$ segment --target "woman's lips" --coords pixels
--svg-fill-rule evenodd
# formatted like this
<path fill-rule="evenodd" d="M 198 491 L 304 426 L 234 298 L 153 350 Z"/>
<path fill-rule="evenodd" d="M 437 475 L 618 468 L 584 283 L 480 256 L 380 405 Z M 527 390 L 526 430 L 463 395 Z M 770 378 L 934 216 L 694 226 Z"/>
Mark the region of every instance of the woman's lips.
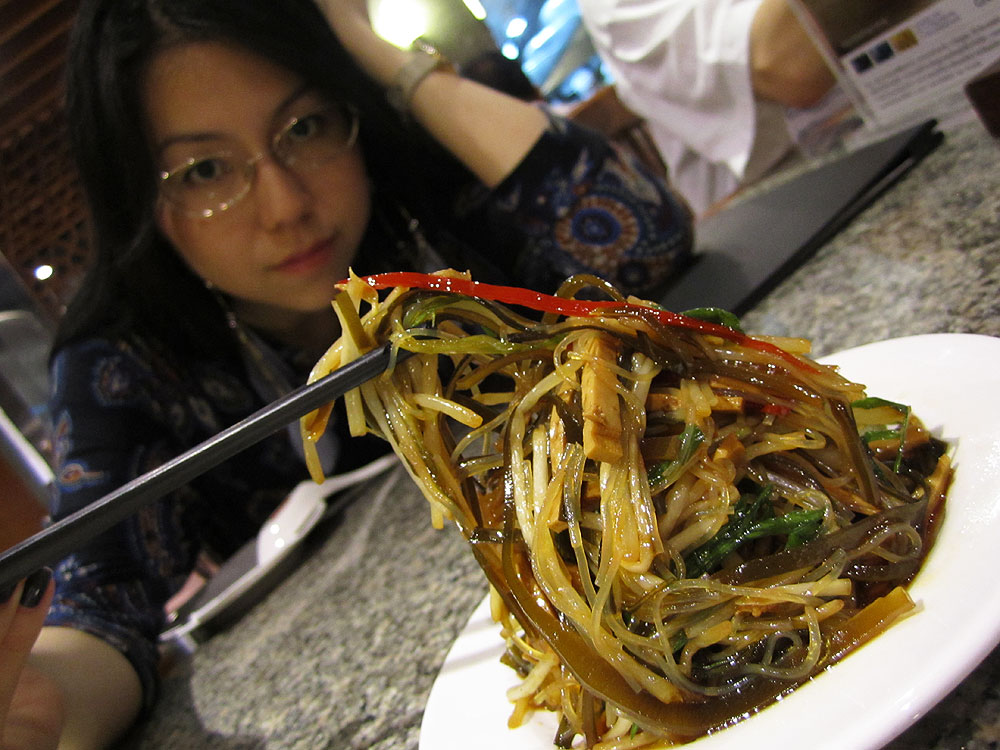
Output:
<path fill-rule="evenodd" d="M 313 272 L 325 266 L 334 255 L 336 247 L 333 237 L 315 244 L 304 251 L 290 256 L 275 266 L 275 270 L 285 273 L 294 274 L 301 274 Z"/>

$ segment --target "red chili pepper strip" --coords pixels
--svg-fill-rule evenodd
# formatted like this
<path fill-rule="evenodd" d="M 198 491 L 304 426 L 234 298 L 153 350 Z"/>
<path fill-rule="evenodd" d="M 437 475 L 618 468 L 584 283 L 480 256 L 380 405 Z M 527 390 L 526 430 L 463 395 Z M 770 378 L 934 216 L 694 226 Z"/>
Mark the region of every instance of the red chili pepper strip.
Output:
<path fill-rule="evenodd" d="M 704 334 L 715 335 L 758 350 L 776 354 L 796 367 L 812 372 L 818 372 L 812 366 L 776 345 L 750 337 L 729 327 L 649 306 L 609 300 L 593 301 L 572 299 L 545 294 L 522 288 L 484 283 L 460 278 L 413 272 L 389 272 L 360 278 L 374 289 L 405 287 L 460 294 L 469 297 L 476 297 L 566 316 L 584 317 L 602 310 L 611 312 L 634 310 L 655 317 L 661 324 L 698 331 Z"/>
<path fill-rule="evenodd" d="M 788 406 L 770 403 L 763 406 L 762 411 L 763 413 L 780 417 L 786 416 L 791 410 Z"/>

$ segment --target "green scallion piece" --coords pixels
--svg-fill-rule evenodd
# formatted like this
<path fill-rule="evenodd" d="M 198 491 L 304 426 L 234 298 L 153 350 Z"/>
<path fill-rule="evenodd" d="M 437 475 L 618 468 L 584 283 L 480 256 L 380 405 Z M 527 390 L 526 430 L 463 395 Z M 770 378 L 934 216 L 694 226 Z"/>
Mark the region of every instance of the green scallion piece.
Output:
<path fill-rule="evenodd" d="M 691 460 L 698 448 L 705 440 L 704 433 L 695 425 L 687 424 L 680 436 L 680 448 L 677 458 L 669 461 L 665 461 L 654 464 L 648 471 L 648 481 L 651 488 L 654 492 L 661 488 L 669 485 L 679 477 L 687 463 Z"/>

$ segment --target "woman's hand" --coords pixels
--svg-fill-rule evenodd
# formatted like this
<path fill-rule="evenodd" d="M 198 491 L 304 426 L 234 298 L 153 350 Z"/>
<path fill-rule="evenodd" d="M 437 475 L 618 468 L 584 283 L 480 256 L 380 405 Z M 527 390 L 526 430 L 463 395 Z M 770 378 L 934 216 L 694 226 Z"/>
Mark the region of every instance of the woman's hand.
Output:
<path fill-rule="evenodd" d="M 38 636 L 53 595 L 54 587 L 51 581 L 51 571 L 43 570 L 30 576 L 5 597 L 0 596 L 0 640 L 0 749 L 5 750 L 44 750 L 57 747 L 63 723 L 63 710 L 60 690 L 53 681 L 36 669 L 26 664 L 30 652 Z"/>

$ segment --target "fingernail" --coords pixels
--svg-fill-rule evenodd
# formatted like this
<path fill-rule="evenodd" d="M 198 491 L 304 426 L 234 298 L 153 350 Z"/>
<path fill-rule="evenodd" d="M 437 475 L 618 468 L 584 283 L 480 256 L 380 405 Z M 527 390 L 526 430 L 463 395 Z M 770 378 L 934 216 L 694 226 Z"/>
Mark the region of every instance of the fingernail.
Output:
<path fill-rule="evenodd" d="M 52 569 L 45 567 L 34 572 L 26 579 L 20 602 L 20 606 L 28 608 L 32 608 L 38 605 L 42 598 L 45 592 L 52 575 Z"/>

